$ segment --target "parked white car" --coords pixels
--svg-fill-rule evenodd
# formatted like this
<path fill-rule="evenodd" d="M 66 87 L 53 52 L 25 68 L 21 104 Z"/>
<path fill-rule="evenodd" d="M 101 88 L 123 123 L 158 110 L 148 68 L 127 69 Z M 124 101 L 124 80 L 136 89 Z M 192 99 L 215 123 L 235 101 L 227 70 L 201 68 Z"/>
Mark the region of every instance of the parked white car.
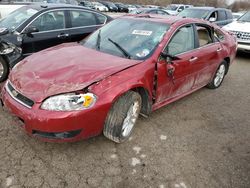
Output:
<path fill-rule="evenodd" d="M 250 51 L 250 11 L 247 12 L 237 20 L 223 27 L 223 29 L 227 30 L 233 33 L 237 37 L 238 43 L 238 50 Z"/>
<path fill-rule="evenodd" d="M 7 4 L 0 4 L 0 19 L 4 18 L 5 17 L 12 12 L 23 6 L 25 6 L 25 4 L 11 4 L 5 3 Z"/>
<path fill-rule="evenodd" d="M 128 11 L 129 13 L 137 9 L 137 7 L 133 5 L 128 5 Z"/>
<path fill-rule="evenodd" d="M 102 4 L 98 2 L 91 2 L 93 6 L 95 9 L 96 10 L 98 10 L 102 12 L 108 12 L 108 8 Z"/>
<path fill-rule="evenodd" d="M 170 15 L 176 15 L 180 12 L 187 8 L 194 7 L 191 5 L 177 4 L 171 4 L 167 6 L 166 9 Z"/>

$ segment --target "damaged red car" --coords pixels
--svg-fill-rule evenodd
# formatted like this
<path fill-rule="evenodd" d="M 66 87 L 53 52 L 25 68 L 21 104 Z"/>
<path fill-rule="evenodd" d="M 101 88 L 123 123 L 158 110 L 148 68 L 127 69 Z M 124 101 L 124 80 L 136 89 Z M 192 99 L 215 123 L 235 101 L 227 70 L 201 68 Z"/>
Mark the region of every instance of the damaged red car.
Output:
<path fill-rule="evenodd" d="M 126 16 L 115 20 L 93 33 L 90 37 L 79 43 L 67 43 L 41 51 L 28 57 L 14 67 L 2 90 L 2 100 L 5 107 L 23 121 L 23 128 L 28 134 L 42 139 L 46 141 L 74 141 L 91 137 L 102 133 L 110 139 L 118 143 L 122 142 L 130 136 L 140 114 L 146 118 L 152 111 L 179 99 L 205 86 L 214 89 L 220 86 L 235 57 L 237 44 L 234 37 L 217 26 L 204 21 L 189 18 L 169 17 L 170 18 L 148 15 L 140 15 L 138 16 Z"/>

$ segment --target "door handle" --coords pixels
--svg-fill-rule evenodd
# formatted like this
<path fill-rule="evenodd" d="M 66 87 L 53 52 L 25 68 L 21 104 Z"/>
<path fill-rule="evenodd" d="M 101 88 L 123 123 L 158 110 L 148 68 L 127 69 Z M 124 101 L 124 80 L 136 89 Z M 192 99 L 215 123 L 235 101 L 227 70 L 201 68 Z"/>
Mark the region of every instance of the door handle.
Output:
<path fill-rule="evenodd" d="M 218 47 L 217 52 L 219 52 L 223 49 L 221 48 L 219 48 Z"/>
<path fill-rule="evenodd" d="M 190 63 L 194 62 L 199 58 L 197 57 L 191 57 L 189 60 Z"/>
<path fill-rule="evenodd" d="M 64 33 L 59 34 L 57 37 L 60 38 L 64 38 L 69 37 L 69 34 L 65 33 L 67 34 Z"/>

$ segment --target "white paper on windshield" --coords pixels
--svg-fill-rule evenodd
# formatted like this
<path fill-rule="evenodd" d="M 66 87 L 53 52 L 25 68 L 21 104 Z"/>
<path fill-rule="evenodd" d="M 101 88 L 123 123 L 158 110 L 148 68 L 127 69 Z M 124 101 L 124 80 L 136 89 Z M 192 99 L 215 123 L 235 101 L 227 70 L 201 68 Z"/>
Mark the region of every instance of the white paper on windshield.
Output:
<path fill-rule="evenodd" d="M 135 30 L 131 33 L 135 35 L 149 36 L 152 34 L 152 31 L 140 30 Z"/>

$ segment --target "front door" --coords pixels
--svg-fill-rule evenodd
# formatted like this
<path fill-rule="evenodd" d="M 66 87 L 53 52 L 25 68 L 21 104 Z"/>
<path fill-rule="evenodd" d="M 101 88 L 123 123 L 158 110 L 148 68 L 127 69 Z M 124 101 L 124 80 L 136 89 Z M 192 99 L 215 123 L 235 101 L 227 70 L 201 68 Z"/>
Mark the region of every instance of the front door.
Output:
<path fill-rule="evenodd" d="M 65 13 L 63 10 L 56 10 L 58 11 L 53 11 L 44 13 L 42 14 L 33 21 L 28 27 L 36 27 L 38 30 L 38 32 L 33 33 L 30 35 L 24 35 L 23 38 L 23 42 L 22 46 L 24 55 L 29 55 L 33 53 L 65 42 L 69 42 L 70 40 L 70 36 L 67 29 L 66 30 Z"/>
<path fill-rule="evenodd" d="M 172 60 L 170 65 L 170 62 L 166 62 L 166 59 L 160 58 L 159 59 L 157 67 L 158 67 L 158 83 L 156 95 L 156 102 L 161 102 L 173 98 L 183 95 L 191 90 L 195 81 L 195 70 L 193 64 L 196 60 L 195 53 L 193 53 L 196 47 L 195 40 L 195 34 L 193 25 L 186 25 L 177 30 L 174 34 L 172 38 L 164 50 L 163 52 L 179 58 L 179 60 Z M 169 70 L 168 72 L 169 67 L 173 67 L 173 71 L 172 75 L 169 75 Z"/>

